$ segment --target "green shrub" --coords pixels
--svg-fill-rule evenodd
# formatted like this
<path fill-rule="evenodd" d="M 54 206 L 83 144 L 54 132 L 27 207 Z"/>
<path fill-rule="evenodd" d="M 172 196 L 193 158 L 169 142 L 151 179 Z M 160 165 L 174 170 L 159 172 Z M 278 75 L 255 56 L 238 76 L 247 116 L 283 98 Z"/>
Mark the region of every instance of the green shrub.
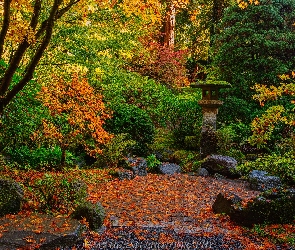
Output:
<path fill-rule="evenodd" d="M 218 149 L 218 153 L 223 155 L 227 155 L 230 150 L 234 145 L 234 138 L 236 137 L 236 133 L 235 132 L 231 126 L 223 126 L 222 128 L 218 129 L 216 133 L 218 141 L 217 143 Z"/>
<path fill-rule="evenodd" d="M 279 176 L 282 180 L 283 181 L 289 184 L 294 184 L 295 182 L 295 157 L 293 152 L 289 152 L 282 155 L 279 155 L 274 153 L 270 155 L 261 156 L 254 161 L 247 161 L 237 167 L 239 171 L 240 171 L 245 175 L 247 175 L 250 171 L 255 170 L 262 170 L 266 171 L 271 175 Z"/>
<path fill-rule="evenodd" d="M 194 145 L 186 143 L 188 139 L 187 136 L 194 136 L 199 137 L 201 128 L 202 119 L 202 115 L 200 106 L 198 105 L 199 95 L 197 94 L 184 93 L 178 95 L 173 98 L 169 99 L 166 104 L 166 109 L 163 108 L 163 113 L 167 117 L 166 122 L 166 126 L 172 130 L 172 136 L 175 143 L 178 146 L 185 149 L 198 149 L 198 144 L 197 142 L 193 148 L 191 147 Z M 199 140 L 199 138 L 195 138 L 195 142 Z"/>
<path fill-rule="evenodd" d="M 113 167 L 117 167 L 119 163 L 123 161 L 124 159 L 136 144 L 136 142 L 127 138 L 131 136 L 130 135 L 121 133 L 123 134 L 118 134 L 113 137 L 110 142 L 104 145 L 103 150 L 103 154 L 99 155 L 95 165 L 99 167 L 106 167 L 104 166 Z"/>
<path fill-rule="evenodd" d="M 61 176 L 50 174 L 45 174 L 43 178 L 36 180 L 34 184 L 31 188 L 35 191 L 35 197 L 39 203 L 39 210 L 47 212 L 55 212 L 68 213 L 74 210 L 76 206 L 84 202 L 87 196 L 87 187 L 85 183 L 77 179 L 68 179 Z"/>
<path fill-rule="evenodd" d="M 143 110 L 133 105 L 124 104 L 120 104 L 113 107 L 113 117 L 106 122 L 106 126 L 107 130 L 115 134 L 119 134 L 124 133 L 130 135 L 130 139 L 136 142 L 132 149 L 132 153 L 135 154 L 145 156 L 148 151 L 148 144 L 152 142 L 154 138 L 155 132 L 155 128 L 153 123 L 151 119 L 147 113 Z"/>
<path fill-rule="evenodd" d="M 246 97 L 250 92 L 248 86 L 252 86 L 256 83 L 270 84 L 277 85 L 281 80 L 276 76 L 292 71 L 295 64 L 294 55 L 294 47 L 291 41 L 295 39 L 293 24 L 295 19 L 295 0 L 260 0 L 258 5 L 249 5 L 246 9 L 242 9 L 236 4 L 226 9 L 221 21 L 216 29 L 220 30 L 214 38 L 213 52 L 214 50 L 213 64 L 219 67 L 222 79 L 232 83 L 236 90 L 248 89 L 246 93 L 242 91 L 236 92 L 236 96 L 242 96 Z"/>
<path fill-rule="evenodd" d="M 194 151 L 184 150 L 176 150 L 172 155 L 172 157 L 174 161 L 175 162 L 181 166 L 182 172 L 194 172 L 199 168 L 201 164 L 200 159 L 200 154 Z"/>
<path fill-rule="evenodd" d="M 157 168 L 160 163 L 161 163 L 157 158 L 155 154 L 154 154 L 147 156 L 146 160 L 147 162 L 147 168 L 149 172 L 157 172 Z"/>
<path fill-rule="evenodd" d="M 60 147 L 57 146 L 48 148 L 44 147 L 37 148 L 31 149 L 27 146 L 20 146 L 16 148 L 10 148 L 7 152 L 7 156 L 8 154 L 11 163 L 17 165 L 19 169 L 34 169 L 39 170 L 43 168 L 48 169 L 53 169 L 60 165 L 61 155 L 62 153 Z M 67 166 L 72 166 L 75 164 L 76 158 L 71 152 L 66 152 L 66 162 Z"/>
<path fill-rule="evenodd" d="M 239 161 L 241 162 L 245 157 L 241 151 L 240 146 L 246 142 L 247 136 L 250 132 L 250 127 L 242 123 L 235 123 L 237 124 L 224 125 L 219 129 L 218 129 L 216 133 L 218 141 L 217 143 L 218 149 L 218 154 L 225 155 L 233 157 Z"/>
<path fill-rule="evenodd" d="M 295 37 L 293 24 L 295 19 L 295 0 L 260 0 L 258 5 L 253 4 L 242 10 L 236 3 L 225 9 L 221 22 L 217 25 L 213 45 L 211 48 L 212 56 L 212 74 L 219 79 L 224 80 L 232 84 L 232 88 L 223 91 L 222 98 L 225 102 L 219 113 L 223 122 L 239 119 L 248 123 L 255 117 L 255 113 L 259 106 L 252 100 L 252 96 L 255 92 L 251 87 L 258 83 L 261 84 L 278 86 L 282 80 L 277 75 L 290 73 L 294 68 L 295 64 L 294 56 L 295 50 L 293 43 Z"/>

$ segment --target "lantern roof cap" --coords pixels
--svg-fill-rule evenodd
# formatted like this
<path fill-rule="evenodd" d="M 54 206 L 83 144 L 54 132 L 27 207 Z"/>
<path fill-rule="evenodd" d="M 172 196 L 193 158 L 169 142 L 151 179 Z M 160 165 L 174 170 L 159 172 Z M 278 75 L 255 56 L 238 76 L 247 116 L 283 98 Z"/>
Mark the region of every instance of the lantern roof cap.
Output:
<path fill-rule="evenodd" d="M 204 81 L 199 81 L 195 83 L 192 83 L 190 86 L 190 87 L 195 88 L 201 88 L 208 87 L 217 89 L 222 88 L 227 88 L 231 87 L 231 84 L 225 81 L 211 80 L 208 80 Z"/>

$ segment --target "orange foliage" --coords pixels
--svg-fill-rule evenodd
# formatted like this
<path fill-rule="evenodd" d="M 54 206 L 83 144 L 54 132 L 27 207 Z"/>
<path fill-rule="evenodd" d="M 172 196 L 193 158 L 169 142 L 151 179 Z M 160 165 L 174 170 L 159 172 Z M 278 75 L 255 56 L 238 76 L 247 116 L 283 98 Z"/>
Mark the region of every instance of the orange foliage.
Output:
<path fill-rule="evenodd" d="M 62 149 L 66 149 L 71 145 L 77 143 L 83 144 L 86 150 L 90 155 L 94 156 L 101 153 L 100 145 L 108 142 L 113 137 L 108 132 L 104 130 L 103 125 L 106 119 L 110 118 L 110 114 L 106 110 L 101 95 L 94 93 L 94 89 L 89 85 L 86 78 L 80 79 L 77 74 L 73 74 L 71 82 L 67 82 L 60 78 L 54 76 L 52 83 L 46 87 L 43 87 L 38 97 L 49 110 L 52 120 L 53 121 L 43 120 L 43 129 L 35 132 L 31 138 L 35 140 L 41 140 L 43 136 L 44 138 L 58 143 Z M 92 137 L 93 146 L 90 146 L 88 140 Z M 67 124 L 65 125 L 58 125 L 61 120 Z"/>

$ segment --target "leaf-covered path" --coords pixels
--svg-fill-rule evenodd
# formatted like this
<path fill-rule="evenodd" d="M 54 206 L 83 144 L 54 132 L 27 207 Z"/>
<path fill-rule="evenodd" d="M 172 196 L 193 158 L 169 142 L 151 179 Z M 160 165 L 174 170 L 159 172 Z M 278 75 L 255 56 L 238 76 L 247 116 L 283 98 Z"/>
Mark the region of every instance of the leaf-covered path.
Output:
<path fill-rule="evenodd" d="M 209 177 L 202 177 L 192 176 L 185 174 L 171 175 L 173 176 L 150 174 L 145 177 L 137 177 L 132 180 L 119 181 L 118 179 L 105 183 L 90 188 L 90 195 L 89 199 L 93 202 L 100 201 L 107 210 L 107 218 L 104 225 L 113 229 L 106 232 L 106 236 L 110 239 L 112 234 L 116 239 L 125 237 L 119 232 L 121 227 L 129 228 L 127 231 L 132 227 L 136 228 L 131 232 L 135 232 L 144 240 L 149 233 L 141 231 L 150 228 L 166 229 L 171 230 L 179 235 L 187 235 L 194 236 L 196 240 L 201 237 L 224 237 L 231 240 L 239 242 L 248 249 L 274 249 L 267 240 L 261 239 L 248 235 L 245 229 L 232 223 L 227 216 L 215 215 L 212 210 L 212 205 L 216 197 L 219 192 L 235 193 L 244 199 L 250 199 L 256 196 L 259 192 L 250 190 L 246 182 L 238 180 L 216 179 Z M 162 233 L 162 237 L 161 241 L 168 242 L 175 241 L 176 238 L 166 233 Z"/>
<path fill-rule="evenodd" d="M 277 246 L 269 242 L 269 237 L 275 238 L 278 242 L 293 242 L 291 238 L 295 236 L 295 225 L 271 225 L 257 230 L 262 230 L 264 237 L 258 236 L 257 231 L 240 227 L 231 222 L 227 216 L 213 214 L 212 206 L 219 192 L 225 192 L 230 195 L 232 191 L 245 200 L 253 198 L 259 193 L 248 188 L 247 182 L 240 180 L 218 179 L 210 177 L 199 177 L 186 174 L 166 175 L 149 174 L 144 177 L 137 177 L 132 180 L 121 181 L 110 177 L 107 170 L 76 170 L 65 173 L 59 173 L 55 175 L 82 179 L 88 186 L 89 200 L 94 203 L 100 201 L 108 212 L 104 224 L 105 231 L 101 233 L 88 232 L 81 241 L 72 248 L 61 248 L 66 250 L 73 249 L 165 249 L 262 249 L 294 250 L 286 245 Z M 7 215 L 0 224 L 0 235 L 13 229 L 20 230 L 29 230 L 33 233 L 65 233 L 70 223 L 66 215 L 55 215 L 52 221 L 49 217 L 47 226 L 45 217 L 34 212 L 38 205 L 38 201 L 25 205 L 18 215 Z M 21 183 L 27 185 L 44 176 L 45 172 L 31 171 L 23 173 L 16 171 L 5 171 L 2 175 L 9 176 Z M 30 249 L 34 249 L 34 244 L 40 242 L 36 238 L 34 242 L 30 237 Z M 33 199 L 33 194 L 27 190 L 27 200 Z M 58 227 L 56 220 L 61 219 L 62 223 Z"/>
<path fill-rule="evenodd" d="M 108 218 L 106 223 L 110 223 L 114 226 L 171 226 L 179 228 L 183 226 L 185 230 L 193 229 L 194 231 L 209 232 L 224 231 L 224 225 L 220 226 L 220 217 L 213 214 L 211 207 L 216 197 L 219 192 L 225 192 L 229 193 L 234 192 L 244 199 L 251 199 L 260 192 L 250 191 L 245 182 L 222 179 L 218 180 L 209 177 L 205 177 L 190 176 L 185 174 L 171 175 L 173 176 L 150 174 L 145 177 L 137 177 L 132 180 L 119 181 L 118 179 L 90 188 L 90 195 L 89 199 L 93 202 L 100 201 L 107 210 Z"/>

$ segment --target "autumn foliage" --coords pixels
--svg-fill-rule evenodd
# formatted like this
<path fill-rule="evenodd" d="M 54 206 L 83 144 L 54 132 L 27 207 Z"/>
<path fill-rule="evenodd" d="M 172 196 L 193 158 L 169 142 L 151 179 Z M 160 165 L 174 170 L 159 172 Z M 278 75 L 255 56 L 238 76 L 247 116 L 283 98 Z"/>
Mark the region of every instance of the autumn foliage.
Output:
<path fill-rule="evenodd" d="M 133 65 L 133 69 L 138 72 L 144 75 L 150 76 L 152 78 L 157 80 L 163 84 L 170 88 L 184 87 L 189 85 L 189 81 L 187 75 L 187 71 L 185 65 L 187 51 L 183 50 L 179 50 L 177 51 L 170 47 L 164 46 L 159 43 L 151 41 L 147 43 L 143 41 L 143 43 L 146 48 L 148 52 L 148 56 L 144 58 L 143 54 L 140 58 L 134 60 Z"/>
<path fill-rule="evenodd" d="M 265 113 L 261 117 L 257 117 L 253 120 L 251 125 L 253 134 L 250 138 L 250 142 L 259 146 L 263 146 L 267 144 L 271 137 L 275 129 L 279 124 L 283 124 L 293 129 L 295 125 L 295 118 L 293 112 L 295 102 L 293 98 L 295 91 L 294 78 L 295 80 L 295 73 L 293 72 L 289 74 L 281 75 L 280 78 L 283 82 L 279 87 L 273 86 L 268 87 L 265 85 L 260 85 L 256 84 L 253 88 L 258 92 L 252 97 L 259 102 L 262 107 L 263 107 L 267 101 L 274 101 L 286 96 L 290 97 L 290 103 L 291 109 L 283 106 L 284 105 L 274 105 L 268 108 Z"/>
<path fill-rule="evenodd" d="M 38 97 L 49 110 L 52 119 L 43 120 L 42 128 L 35 132 L 32 137 L 33 140 L 43 140 L 43 139 L 57 143 L 61 147 L 63 155 L 61 163 L 63 166 L 65 159 L 65 151 L 71 146 L 82 144 L 87 152 L 92 156 L 103 153 L 102 152 L 100 145 L 107 143 L 112 137 L 108 132 L 104 130 L 103 125 L 106 119 L 110 118 L 110 114 L 106 110 L 104 103 L 100 94 L 95 93 L 93 88 L 88 83 L 86 78 L 80 79 L 78 75 L 74 74 L 69 82 L 55 76 L 51 84 L 43 87 Z"/>

